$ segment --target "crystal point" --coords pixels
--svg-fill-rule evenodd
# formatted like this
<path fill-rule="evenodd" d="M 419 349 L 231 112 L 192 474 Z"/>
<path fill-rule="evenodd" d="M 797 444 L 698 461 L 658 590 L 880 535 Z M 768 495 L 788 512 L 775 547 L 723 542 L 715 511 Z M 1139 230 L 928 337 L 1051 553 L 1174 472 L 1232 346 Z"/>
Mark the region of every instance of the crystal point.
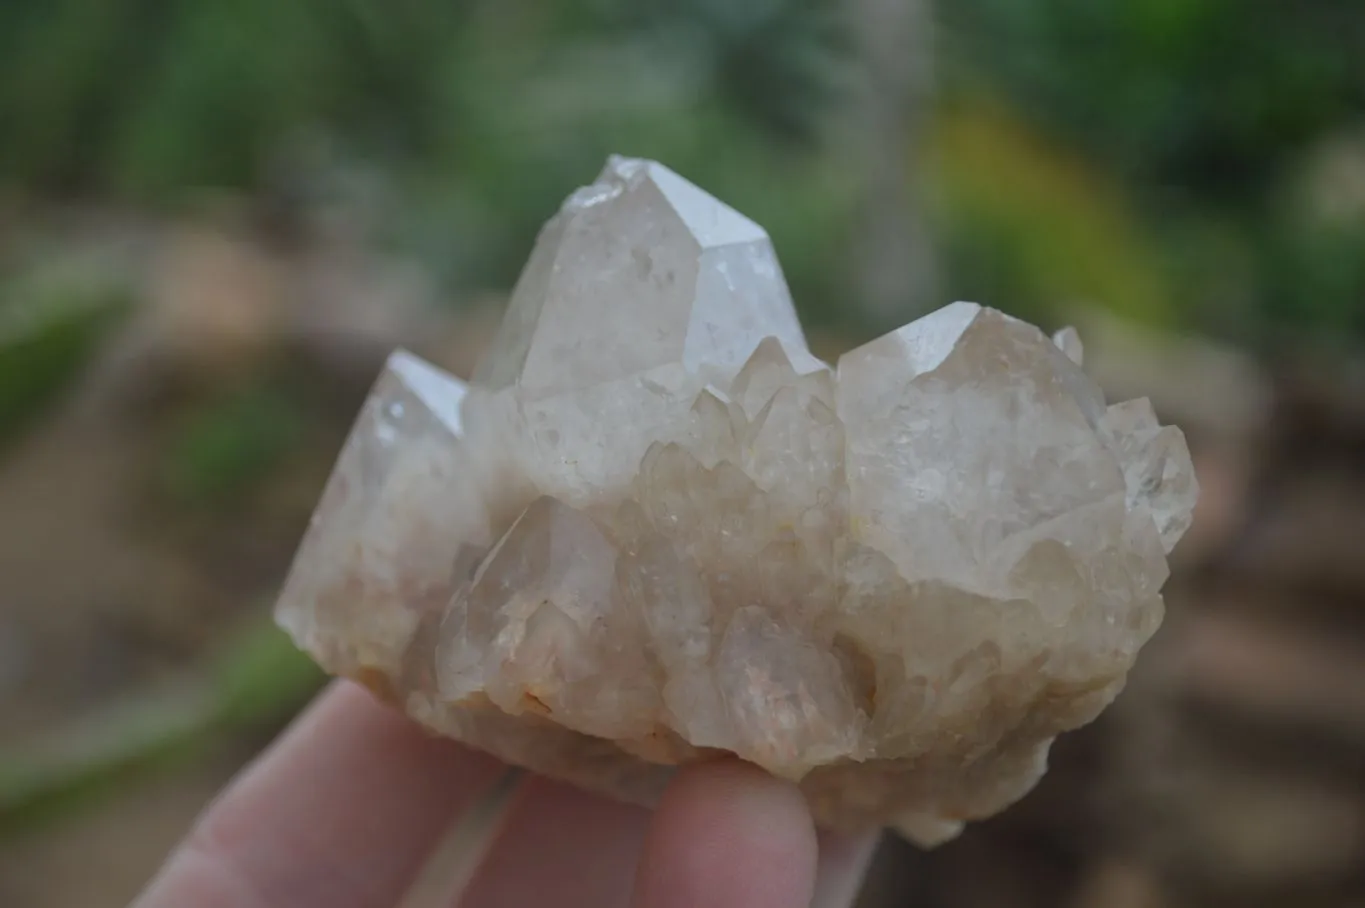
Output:
<path fill-rule="evenodd" d="M 842 356 L 838 369 L 838 412 L 849 438 L 846 451 L 850 517 L 856 539 L 887 554 L 908 578 L 949 580 L 967 589 L 988 589 L 994 584 L 990 566 L 1007 538 L 1123 489 L 1123 475 L 1092 424 L 1103 403 L 1099 390 L 1037 328 L 975 304 L 957 303 Z"/>
<path fill-rule="evenodd" d="M 1082 366 L 1084 359 L 1084 348 L 1078 332 L 1074 327 L 1068 326 L 1056 332 L 1053 336 L 1053 342 L 1064 354 L 1078 366 Z"/>
<path fill-rule="evenodd" d="M 656 162 L 613 158 L 593 185 L 577 191 L 542 232 L 510 302 L 506 319 L 475 374 L 475 382 L 494 389 L 514 384 L 531 397 L 632 377 L 658 367 L 680 364 L 692 372 L 704 367 L 737 367 L 765 337 L 775 337 L 806 365 L 812 359 L 768 235 L 756 224 Z"/>
<path fill-rule="evenodd" d="M 347 442 L 279 599 L 278 622 L 327 669 L 365 682 L 428 727 L 535 771 L 643 804 L 655 800 L 675 765 L 728 751 L 799 783 L 820 825 L 843 830 L 886 824 L 927 845 L 953 837 L 964 822 L 1000 811 L 1038 781 L 1054 736 L 1091 720 L 1119 690 L 1138 650 L 1160 623 L 1167 554 L 1188 525 L 1197 490 L 1184 438 L 1141 401 L 1110 405 L 1083 370 L 1080 339 L 1070 328 L 1051 336 L 989 307 L 957 302 L 843 355 L 834 371 L 810 354 L 770 241 L 758 225 L 656 162 L 613 157 L 595 183 L 572 194 L 539 236 L 496 337 L 470 387 L 405 353 L 390 359 Z"/>
<path fill-rule="evenodd" d="M 489 530 L 485 502 L 466 470 L 470 458 L 462 434 L 460 406 L 466 391 L 464 383 L 401 351 L 390 358 L 345 445 L 280 596 L 278 611 L 281 624 L 306 648 L 319 655 L 331 670 L 356 677 L 396 674 L 408 644 L 424 612 L 443 609 L 452 587 L 451 567 L 462 544 L 487 545 Z"/>

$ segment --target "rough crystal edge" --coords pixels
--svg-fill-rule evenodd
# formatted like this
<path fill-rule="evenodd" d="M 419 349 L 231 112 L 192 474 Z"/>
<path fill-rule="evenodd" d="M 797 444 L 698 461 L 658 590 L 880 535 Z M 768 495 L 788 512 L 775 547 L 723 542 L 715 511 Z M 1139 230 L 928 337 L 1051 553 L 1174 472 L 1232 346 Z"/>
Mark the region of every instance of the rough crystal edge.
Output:
<path fill-rule="evenodd" d="M 405 416 L 402 403 L 391 399 L 402 395 L 425 408 L 455 441 L 462 436 L 461 404 L 469 388 L 465 382 L 402 348 L 392 352 L 375 380 L 341 448 L 281 588 L 273 613 L 277 625 L 303 650 L 311 654 L 329 673 L 353 674 L 366 668 L 358 654 L 366 647 L 334 640 L 336 633 L 325 630 L 325 618 L 318 611 L 326 594 L 342 584 L 337 578 L 346 572 L 336 565 L 322 570 L 314 561 L 321 548 L 346 550 L 363 545 L 365 534 L 361 526 L 336 527 L 327 523 L 327 517 L 363 501 L 364 490 L 355 490 L 357 462 L 371 445 L 386 447 L 398 441 L 397 435 L 386 441 L 380 434 L 392 430 L 386 420 Z M 395 417 L 392 407 L 401 407 Z M 367 667 L 380 672 L 378 665 Z"/>

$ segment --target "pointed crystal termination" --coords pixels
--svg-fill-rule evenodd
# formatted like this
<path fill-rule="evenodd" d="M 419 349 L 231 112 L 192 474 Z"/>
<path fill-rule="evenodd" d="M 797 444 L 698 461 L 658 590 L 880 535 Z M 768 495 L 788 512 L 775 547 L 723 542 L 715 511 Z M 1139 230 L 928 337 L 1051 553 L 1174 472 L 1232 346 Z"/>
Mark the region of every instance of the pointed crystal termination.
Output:
<path fill-rule="evenodd" d="M 578 505 L 629 483 L 650 443 L 669 437 L 706 382 L 726 384 L 765 338 L 770 338 L 801 374 L 824 367 L 810 354 L 773 246 L 761 227 L 656 162 L 612 157 L 595 183 L 574 193 L 542 232 L 511 298 L 505 320 L 475 373 L 470 419 L 503 425 L 529 438 L 512 454 L 539 490 Z"/>
<path fill-rule="evenodd" d="M 694 372 L 703 367 L 736 370 L 764 337 L 776 337 L 805 372 L 815 368 L 770 240 L 761 227 L 656 162 L 612 157 L 595 183 L 574 193 L 544 229 L 509 303 L 507 317 L 475 374 L 475 383 L 493 389 L 515 384 L 528 399 L 626 378 L 676 363 Z"/>
<path fill-rule="evenodd" d="M 887 554 L 909 580 L 941 579 L 967 589 L 991 589 L 997 555 L 1007 538 L 1123 491 L 1123 475 L 1092 424 L 1103 411 L 1102 395 L 1039 329 L 976 304 L 956 303 L 843 356 L 839 364 L 839 411 L 848 433 L 849 511 L 861 541 Z M 907 495 L 917 506 L 905 508 Z"/>
<path fill-rule="evenodd" d="M 1068 326 L 1056 332 L 1053 336 L 1053 342 L 1062 352 L 1078 366 L 1082 366 L 1084 361 L 1084 348 L 1079 334 L 1075 328 Z"/>
<path fill-rule="evenodd" d="M 424 614 L 443 611 L 451 591 L 453 565 L 461 545 L 486 547 L 490 535 L 484 503 L 467 470 L 467 453 L 463 448 L 460 405 L 466 391 L 464 384 L 405 352 L 390 357 L 342 451 L 281 593 L 276 612 L 281 625 L 331 670 L 383 688 L 396 683 L 404 653 Z"/>
<path fill-rule="evenodd" d="M 1000 811 L 1038 782 L 1055 735 L 1092 720 L 1117 692 L 1138 651 L 1160 622 L 1167 553 L 1187 527 L 1198 490 L 1183 436 L 1140 401 L 1110 405 L 1083 371 L 1080 338 L 1069 328 L 1052 336 L 995 310 L 958 302 L 846 354 L 833 371 L 810 355 L 770 242 L 760 227 L 657 163 L 613 158 L 595 184 L 575 192 L 542 232 L 510 303 L 503 326 L 470 387 L 403 353 L 391 359 L 348 440 L 281 596 L 277 619 L 326 669 L 367 682 L 426 726 L 535 771 L 644 804 L 657 797 L 674 765 L 728 751 L 800 784 L 819 823 L 839 830 L 888 825 L 927 845 L 953 837 L 965 822 Z"/>

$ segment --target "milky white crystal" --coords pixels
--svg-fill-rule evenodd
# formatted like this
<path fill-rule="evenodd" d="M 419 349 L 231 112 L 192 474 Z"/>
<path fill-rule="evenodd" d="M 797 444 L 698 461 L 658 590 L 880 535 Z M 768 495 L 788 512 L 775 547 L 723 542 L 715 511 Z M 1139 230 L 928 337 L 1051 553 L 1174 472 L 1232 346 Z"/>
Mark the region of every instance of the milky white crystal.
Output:
<path fill-rule="evenodd" d="M 1167 554 L 1188 525 L 1197 490 L 1182 433 L 1160 425 L 1145 400 L 1109 406 L 1081 369 L 1081 341 L 1070 328 L 1053 337 L 995 310 L 958 302 L 844 355 L 833 370 L 810 354 L 770 241 L 760 227 L 655 162 L 613 158 L 595 184 L 575 192 L 541 233 L 496 339 L 470 386 L 402 352 L 391 358 L 345 447 L 279 600 L 278 621 L 330 671 L 365 682 L 428 727 L 535 770 L 633 801 L 651 802 L 676 764 L 727 751 L 801 784 L 820 823 L 840 830 L 890 824 L 925 844 L 952 837 L 964 821 L 998 812 L 1038 781 L 1054 736 L 1091 720 L 1118 692 L 1138 650 L 1160 623 Z"/>

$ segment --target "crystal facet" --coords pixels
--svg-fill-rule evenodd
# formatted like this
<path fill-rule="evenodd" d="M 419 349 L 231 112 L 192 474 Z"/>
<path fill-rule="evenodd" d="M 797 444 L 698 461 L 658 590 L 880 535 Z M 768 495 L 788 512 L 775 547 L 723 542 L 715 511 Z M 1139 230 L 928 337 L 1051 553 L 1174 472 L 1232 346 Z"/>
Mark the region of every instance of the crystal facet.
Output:
<path fill-rule="evenodd" d="M 368 684 L 425 725 L 518 764 L 598 791 L 648 804 L 680 763 L 727 751 L 801 785 L 820 824 L 841 829 L 887 824 L 928 845 L 954 836 L 965 821 L 998 812 L 1037 783 L 1055 735 L 1092 720 L 1119 690 L 1139 648 L 1160 624 L 1167 554 L 1186 528 L 1198 490 L 1182 434 L 1159 423 L 1146 400 L 1110 406 L 1081 369 L 1081 341 L 1070 328 L 1053 337 L 995 310 L 958 302 L 844 355 L 833 370 L 809 352 L 770 242 L 760 227 L 655 162 L 613 158 L 595 184 L 575 192 L 541 233 L 492 347 L 469 387 L 404 353 L 394 355 L 363 410 L 315 516 L 278 605 L 278 620 L 325 668 Z"/>

